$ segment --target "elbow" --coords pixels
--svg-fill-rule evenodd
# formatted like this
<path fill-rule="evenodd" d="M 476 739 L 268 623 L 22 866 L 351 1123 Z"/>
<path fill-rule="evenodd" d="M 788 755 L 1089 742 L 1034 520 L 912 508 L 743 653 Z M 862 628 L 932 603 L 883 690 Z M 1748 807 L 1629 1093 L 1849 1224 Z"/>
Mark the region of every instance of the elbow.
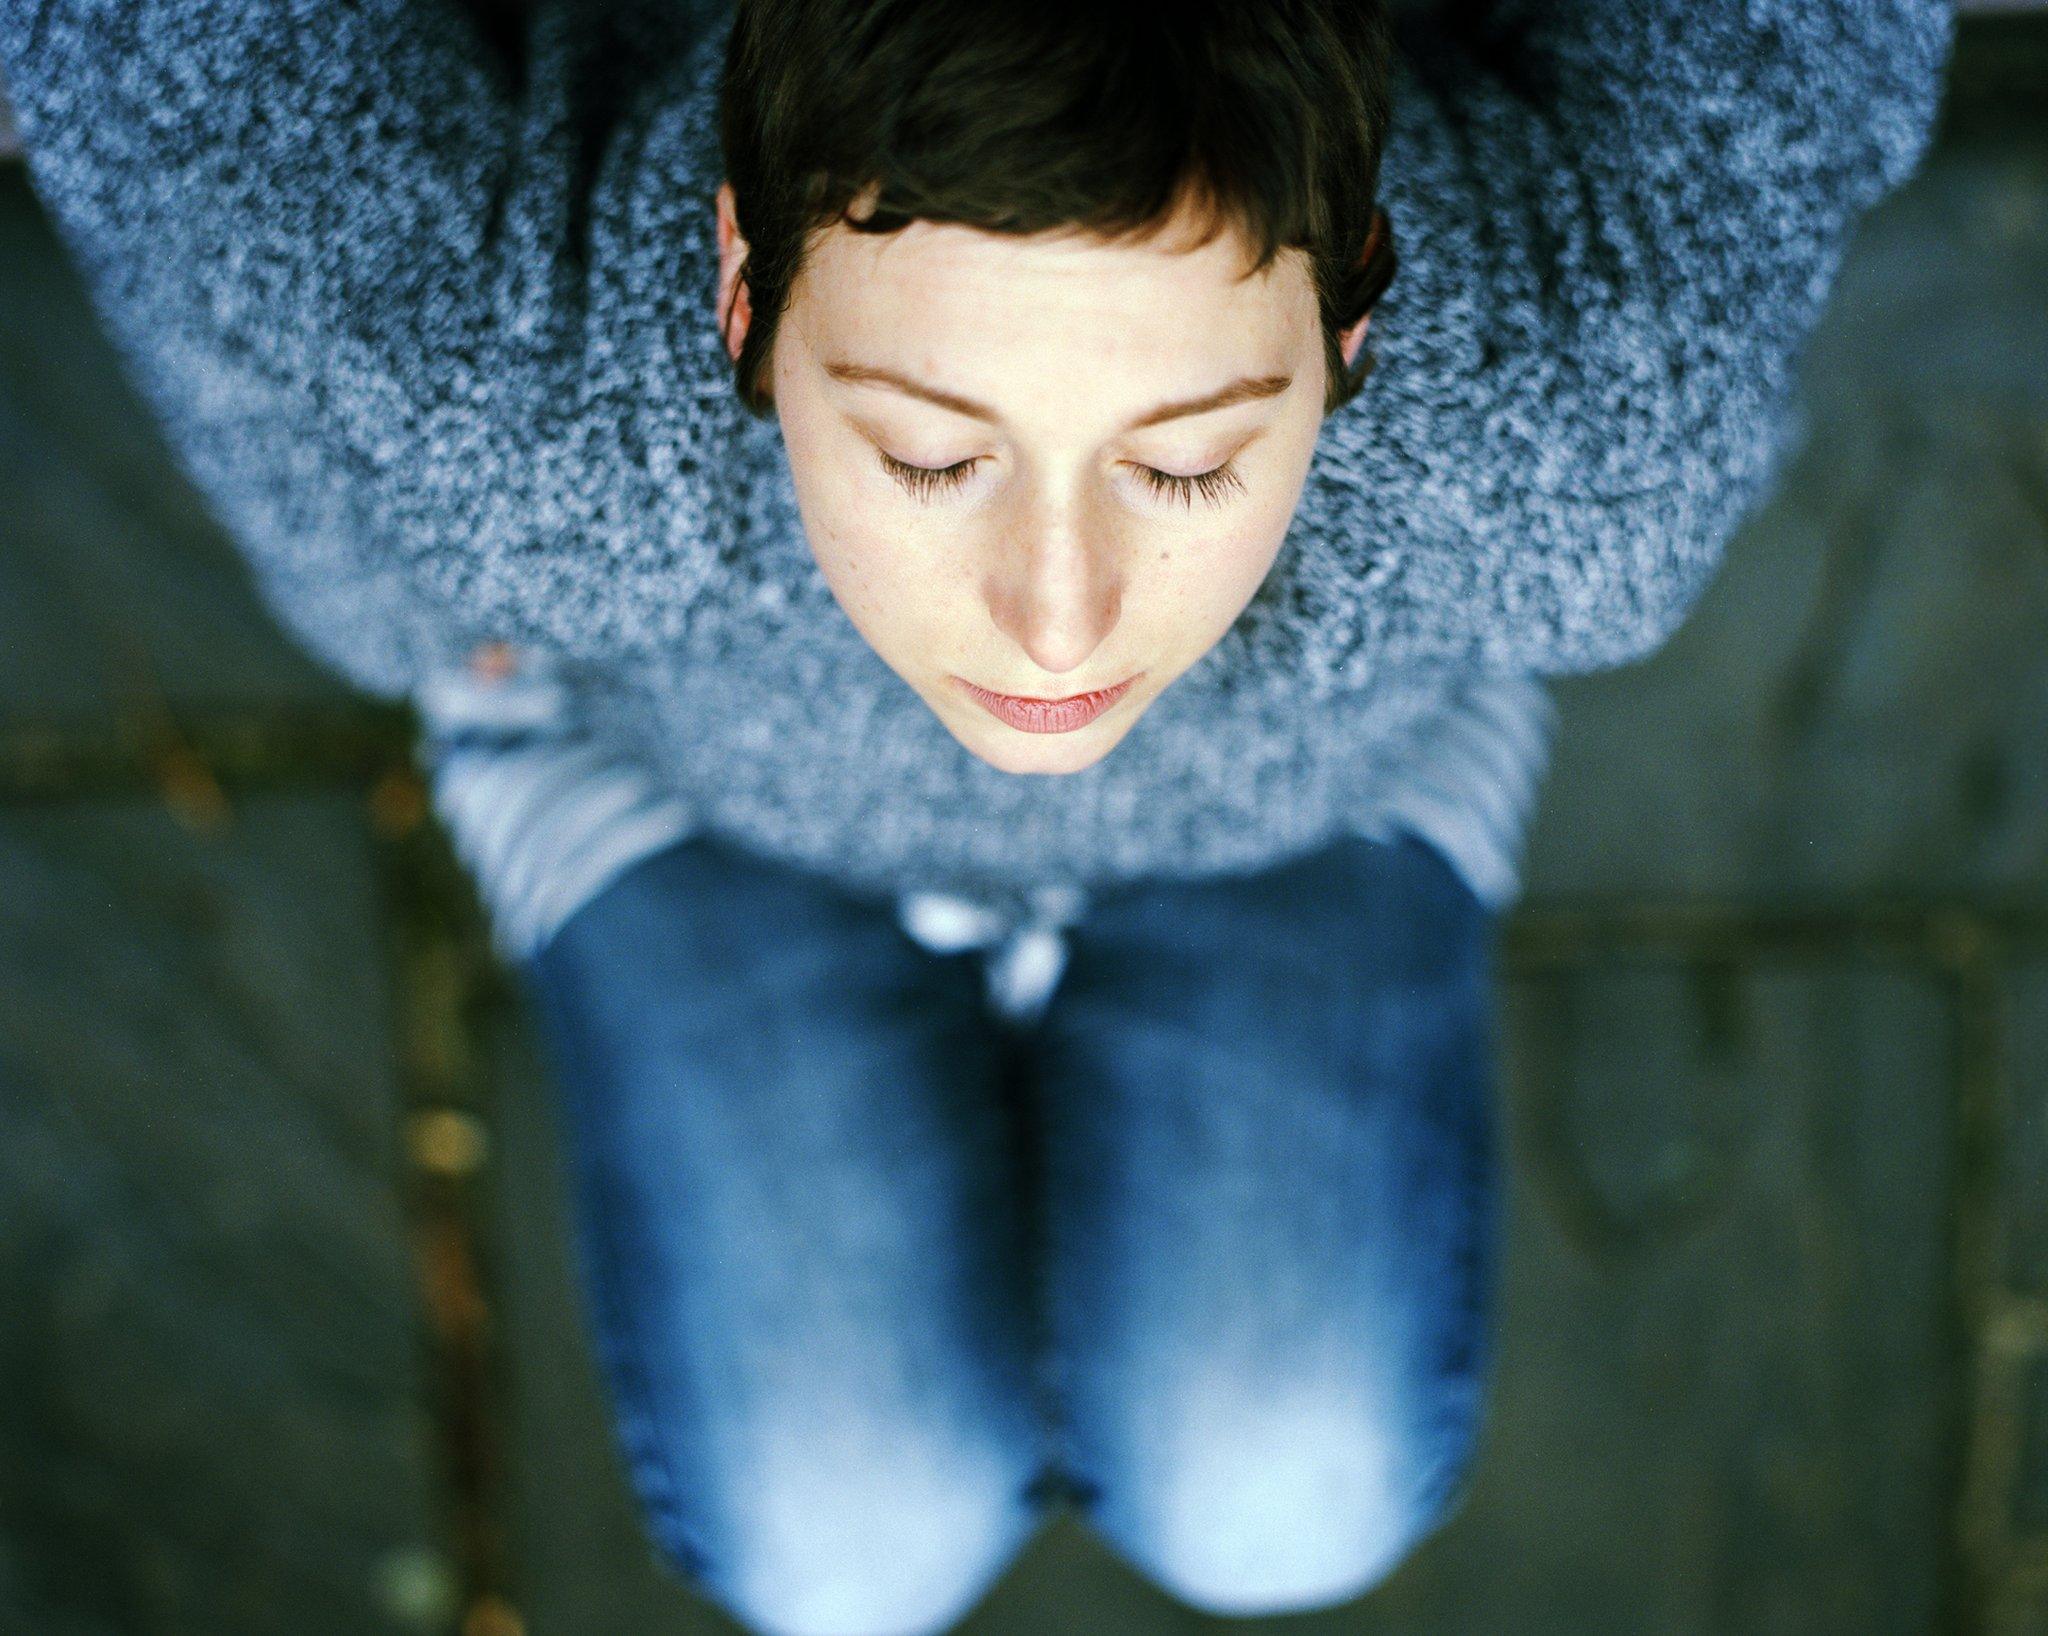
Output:
<path fill-rule="evenodd" d="M 1686 575 L 1666 563 L 1639 573 L 1618 573 L 1603 590 L 1582 600 L 1578 616 L 1562 633 L 1543 643 L 1543 661 L 1534 668 L 1553 674 L 1585 674 L 1626 667 L 1648 659 L 1664 647 L 1689 619 L 1710 574 Z"/>
<path fill-rule="evenodd" d="M 1616 634 L 1608 650 L 1606 663 L 1614 668 L 1643 662 L 1661 651 L 1689 621 L 1719 567 L 1720 552 L 1681 553 L 1674 551 L 1665 570 L 1640 594 L 1629 596 L 1615 614 L 1612 627 Z"/>
<path fill-rule="evenodd" d="M 1576 536 L 1576 547 L 1557 551 L 1550 595 L 1551 629 L 1529 632 L 1540 654 L 1537 668 L 1556 674 L 1590 673 L 1639 663 L 1661 650 L 1689 620 L 1719 568 L 1734 511 L 1724 490 L 1717 505 L 1705 503 L 1699 490 L 1677 477 L 1628 496 L 1581 502 L 1563 522 Z"/>

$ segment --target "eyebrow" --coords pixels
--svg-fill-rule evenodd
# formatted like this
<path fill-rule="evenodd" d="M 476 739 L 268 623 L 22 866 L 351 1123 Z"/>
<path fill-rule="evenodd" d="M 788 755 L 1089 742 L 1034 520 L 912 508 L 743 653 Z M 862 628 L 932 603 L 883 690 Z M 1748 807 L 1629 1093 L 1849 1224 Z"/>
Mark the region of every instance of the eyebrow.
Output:
<path fill-rule="evenodd" d="M 1125 430 L 1134 430 L 1243 403 L 1278 396 L 1292 386 L 1292 374 L 1241 377 L 1218 390 L 1196 398 L 1159 404 L 1131 421 Z M 986 405 L 924 384 L 891 369 L 841 361 L 826 361 L 824 368 L 831 378 L 848 384 L 886 387 L 983 422 L 998 423 L 1001 417 Z"/>

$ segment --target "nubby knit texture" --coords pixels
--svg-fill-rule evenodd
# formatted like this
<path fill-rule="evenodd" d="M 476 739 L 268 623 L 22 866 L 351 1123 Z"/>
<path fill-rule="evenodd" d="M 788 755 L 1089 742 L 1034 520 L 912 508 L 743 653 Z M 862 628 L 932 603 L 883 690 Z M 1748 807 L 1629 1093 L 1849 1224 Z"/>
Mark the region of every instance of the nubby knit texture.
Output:
<path fill-rule="evenodd" d="M 1859 216 L 1912 174 L 1930 137 L 1954 30 L 1951 0 L 1515 0 L 1401 15 L 1381 193 L 1402 257 L 1366 340 L 1380 361 L 1362 393 L 1325 420 L 1296 514 L 1272 571 L 1240 618 L 1095 767 L 1064 777 L 1006 775 L 965 751 L 838 610 L 805 542 L 778 427 L 742 411 L 716 321 L 717 94 L 731 12 L 658 0 L 537 0 L 519 52 L 499 51 L 453 0 L 0 0 L 0 70 L 16 103 L 32 184 L 176 456 L 247 558 L 269 607 L 313 653 L 367 692 L 419 704 L 437 796 L 512 956 L 530 950 L 633 858 L 700 829 L 897 904 L 931 943 L 973 941 L 972 910 L 1009 929 L 1065 915 L 1103 884 L 1259 870 L 1339 836 L 1413 828 L 1437 843 L 1490 905 L 1507 906 L 1553 720 L 1541 677 L 1621 666 L 1655 651 L 1682 622 L 1797 435 L 1794 372 Z M 464 670 L 474 646 L 510 643 L 519 668 L 495 687 Z"/>

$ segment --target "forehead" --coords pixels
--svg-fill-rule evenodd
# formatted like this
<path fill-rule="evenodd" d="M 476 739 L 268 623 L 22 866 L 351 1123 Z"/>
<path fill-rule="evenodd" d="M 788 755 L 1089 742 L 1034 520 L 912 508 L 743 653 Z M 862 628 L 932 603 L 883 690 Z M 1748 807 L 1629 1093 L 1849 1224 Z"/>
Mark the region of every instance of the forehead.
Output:
<path fill-rule="evenodd" d="M 1190 357 L 1272 362 L 1290 349 L 1316 309 L 1305 255 L 1291 248 L 1254 274 L 1252 248 L 1235 228 L 1225 228 L 1199 247 L 1193 218 L 1182 216 L 1153 238 L 1109 241 L 1075 230 L 1020 238 L 947 223 L 916 222 L 891 235 L 863 235 L 835 223 L 818 237 L 791 297 L 791 311 L 815 342 L 904 367 L 943 363 L 952 375 L 961 356 L 980 357 L 999 375 L 1005 363 L 1058 359 L 1072 367 L 1147 368 Z"/>

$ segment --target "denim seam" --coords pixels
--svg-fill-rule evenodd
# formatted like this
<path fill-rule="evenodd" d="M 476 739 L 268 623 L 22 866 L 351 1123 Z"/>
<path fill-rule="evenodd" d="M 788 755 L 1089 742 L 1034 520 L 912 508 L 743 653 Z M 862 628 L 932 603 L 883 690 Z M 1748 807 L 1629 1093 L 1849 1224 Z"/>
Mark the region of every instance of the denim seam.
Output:
<path fill-rule="evenodd" d="M 1474 1395 L 1469 1417 L 1471 1442 L 1452 1456 L 1438 1460 L 1418 1487 L 1418 1511 L 1423 1535 L 1434 1533 L 1451 1519 L 1476 1478 L 1494 1348 L 1488 1320 L 1496 1307 L 1492 1297 L 1500 1251 L 1497 1235 L 1504 1170 L 1498 1124 L 1497 1082 L 1491 1066 L 1495 1059 L 1495 1032 L 1489 1023 L 1481 1062 L 1486 1065 L 1480 1122 L 1459 1145 L 1465 1188 L 1457 1253 L 1463 1297 L 1457 1334 L 1471 1343 L 1459 1380 Z M 1454 1434 L 1467 1429 L 1462 1415 L 1439 1415 L 1443 1429 Z"/>
<path fill-rule="evenodd" d="M 613 1225 L 617 1219 L 597 1165 L 587 1155 L 577 1161 L 581 1182 L 589 1198 L 586 1225 L 590 1245 L 593 1294 L 599 1309 L 599 1341 L 622 1407 L 621 1430 L 636 1492 L 655 1533 L 688 1573 L 701 1579 L 710 1565 L 708 1553 L 700 1545 L 679 1501 L 682 1488 L 663 1435 L 666 1427 L 646 1362 L 643 1336 L 632 1305 L 623 1295 L 625 1254 Z"/>

